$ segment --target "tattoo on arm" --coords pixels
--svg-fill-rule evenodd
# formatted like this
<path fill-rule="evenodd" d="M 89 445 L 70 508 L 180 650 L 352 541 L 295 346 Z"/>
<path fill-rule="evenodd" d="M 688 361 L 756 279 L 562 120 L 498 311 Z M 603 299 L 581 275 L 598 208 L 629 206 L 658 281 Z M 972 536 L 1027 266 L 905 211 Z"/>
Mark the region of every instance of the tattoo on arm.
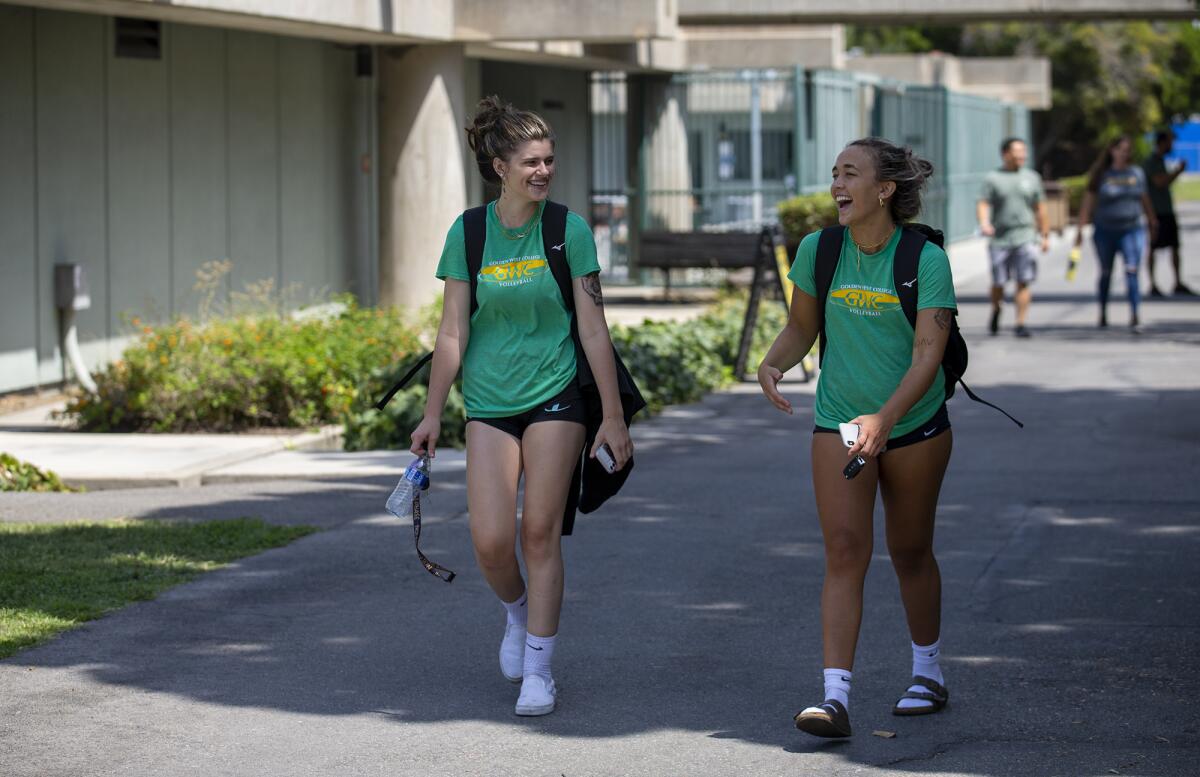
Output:
<path fill-rule="evenodd" d="M 935 342 L 932 338 L 919 338 L 914 345 L 918 348 L 923 348 L 930 347 L 934 346 Z"/>
<path fill-rule="evenodd" d="M 583 289 L 592 299 L 596 306 L 601 306 L 603 303 L 603 299 L 600 281 L 598 271 L 587 275 L 582 278 L 582 285 Z"/>
<path fill-rule="evenodd" d="M 943 330 L 949 329 L 952 321 L 952 315 L 949 309 L 941 308 L 943 309 L 938 309 L 934 317 L 935 323 Z"/>

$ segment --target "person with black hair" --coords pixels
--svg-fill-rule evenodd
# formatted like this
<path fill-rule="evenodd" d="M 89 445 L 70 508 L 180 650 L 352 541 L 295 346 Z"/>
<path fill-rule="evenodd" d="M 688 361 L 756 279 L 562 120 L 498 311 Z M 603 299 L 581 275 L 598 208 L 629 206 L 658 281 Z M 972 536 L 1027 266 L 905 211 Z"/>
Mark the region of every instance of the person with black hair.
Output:
<path fill-rule="evenodd" d="M 1170 248 L 1175 280 L 1173 294 L 1180 296 L 1194 296 L 1195 292 L 1182 283 L 1180 246 L 1178 226 L 1170 187 L 1186 168 L 1185 160 L 1180 160 L 1173 170 L 1168 169 L 1165 157 L 1172 152 L 1175 136 L 1172 130 L 1166 129 L 1155 133 L 1155 152 L 1143 163 L 1143 170 L 1148 183 L 1148 192 L 1158 223 L 1158 232 L 1148 252 L 1148 268 L 1151 297 L 1162 297 L 1166 295 L 1155 284 L 1154 271 L 1156 250 Z"/>
<path fill-rule="evenodd" d="M 788 277 L 796 284 L 788 321 L 757 370 L 763 393 L 779 409 L 790 414 L 793 408 L 777 387 L 784 373 L 801 361 L 821 334 L 826 342 L 814 406 L 815 426 L 812 442 L 812 475 L 825 551 L 825 576 L 821 599 L 824 658 L 824 701 L 795 715 L 796 727 L 826 738 L 850 736 L 849 690 L 863 607 L 863 585 L 873 552 L 872 518 L 877 491 L 885 507 L 887 545 L 898 580 L 911 638 L 912 680 L 892 711 L 898 715 L 924 715 L 942 710 L 948 698 L 940 662 L 941 578 L 932 547 L 938 495 L 951 453 L 952 437 L 945 401 L 945 379 L 941 365 L 957 306 L 947 253 L 906 224 L 921 211 L 921 189 L 934 170 L 929 162 L 886 140 L 868 137 L 851 143 L 836 157 L 831 188 L 842 229 L 839 258 L 823 311 L 818 308 L 815 270 L 821 231 L 804 237 Z M 894 279 L 893 264 L 902 243 L 919 252 L 916 278 Z M 896 284 L 917 285 L 917 319 L 914 327 L 902 309 Z M 857 441 L 847 451 L 837 431 L 841 422 L 859 425 Z M 861 455 L 867 465 L 853 479 L 842 476 L 845 464 Z"/>
<path fill-rule="evenodd" d="M 568 211 L 564 243 L 545 248 L 541 222 L 555 170 L 555 137 L 549 125 L 536 113 L 517 109 L 493 96 L 481 101 L 467 134 L 483 179 L 500 187 L 500 197 L 487 205 L 482 263 L 476 279 L 470 278 L 463 216 L 451 226 L 435 275 L 445 281 L 443 312 L 435 346 L 424 417 L 412 434 L 412 452 L 434 456 L 447 394 L 461 366 L 467 415 L 467 487 L 470 530 L 479 569 L 506 609 L 506 624 L 498 655 L 503 676 L 522 685 L 514 712 L 522 716 L 546 715 L 555 709 L 558 693 L 550 670 L 563 599 L 564 572 L 561 545 L 564 511 L 585 437 L 586 414 L 577 375 L 580 359 L 587 359 L 604 412 L 589 455 L 606 445 L 620 471 L 634 452 L 623 411 L 614 357 L 605 317 L 595 244 L 586 220 Z M 553 273 L 548 251 L 564 251 L 569 265 L 577 330 L 583 353 L 577 353 L 572 332 L 572 315 Z M 519 536 L 528 579 L 528 587 L 516 556 L 518 484 L 525 477 Z"/>
<path fill-rule="evenodd" d="M 1117 252 L 1122 254 L 1125 271 L 1126 289 L 1130 307 L 1130 331 L 1135 334 L 1140 334 L 1139 303 L 1139 267 L 1147 248 L 1147 229 L 1141 220 L 1144 214 L 1152 243 L 1157 233 L 1158 222 L 1148 193 L 1145 175 L 1141 168 L 1131 164 L 1132 144 L 1129 136 L 1121 136 L 1107 145 L 1091 168 L 1080 208 L 1075 246 L 1082 244 L 1084 226 L 1093 223 L 1093 241 L 1100 269 L 1098 287 L 1099 327 L 1108 326 L 1107 310 L 1113 269 Z"/>
<path fill-rule="evenodd" d="M 984 180 L 976 211 L 981 233 L 990 238 L 989 251 L 992 276 L 991 299 L 992 309 L 988 331 L 995 336 L 998 332 L 1006 284 L 1011 280 L 1016 286 L 1014 297 L 1016 309 L 1015 334 L 1019 337 L 1030 337 L 1030 332 L 1026 324 L 1032 297 L 1031 285 L 1037 276 L 1037 249 L 1044 253 L 1049 249 L 1049 224 L 1042 181 L 1039 174 L 1025 167 L 1028 151 L 1025 141 L 1011 136 L 1001 143 L 1002 167 L 988 173 Z"/>

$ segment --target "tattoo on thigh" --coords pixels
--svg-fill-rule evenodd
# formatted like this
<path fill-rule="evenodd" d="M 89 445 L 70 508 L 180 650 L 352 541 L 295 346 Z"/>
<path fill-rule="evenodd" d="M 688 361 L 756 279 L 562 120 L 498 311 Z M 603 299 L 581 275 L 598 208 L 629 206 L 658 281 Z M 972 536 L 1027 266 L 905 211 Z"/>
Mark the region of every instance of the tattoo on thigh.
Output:
<path fill-rule="evenodd" d="M 598 272 L 594 272 L 583 277 L 582 282 L 583 289 L 592 299 L 596 306 L 601 306 L 603 303 L 603 299 L 600 281 Z"/>
<path fill-rule="evenodd" d="M 934 319 L 939 328 L 944 330 L 949 328 L 952 320 L 952 315 L 949 309 L 942 308 L 937 310 Z"/>

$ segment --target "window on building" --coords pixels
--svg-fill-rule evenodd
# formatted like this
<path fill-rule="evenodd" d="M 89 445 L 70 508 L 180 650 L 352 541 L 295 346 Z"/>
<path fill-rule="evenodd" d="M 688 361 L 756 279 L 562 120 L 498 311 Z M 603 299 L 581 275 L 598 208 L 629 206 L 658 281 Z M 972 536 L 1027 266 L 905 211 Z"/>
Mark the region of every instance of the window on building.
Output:
<path fill-rule="evenodd" d="M 157 60 L 161 59 L 161 27 L 160 22 L 152 20 L 125 18 L 116 18 L 114 30 L 114 53 L 116 57 Z"/>

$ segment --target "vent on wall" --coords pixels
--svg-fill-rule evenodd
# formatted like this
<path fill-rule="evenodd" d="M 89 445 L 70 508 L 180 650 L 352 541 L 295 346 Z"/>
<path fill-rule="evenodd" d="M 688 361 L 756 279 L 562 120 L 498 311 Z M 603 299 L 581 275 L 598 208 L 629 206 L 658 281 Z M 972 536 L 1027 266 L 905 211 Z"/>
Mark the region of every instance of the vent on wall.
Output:
<path fill-rule="evenodd" d="M 115 18 L 115 33 L 114 52 L 116 57 L 155 60 L 161 59 L 161 28 L 160 21 L 124 18 Z"/>

